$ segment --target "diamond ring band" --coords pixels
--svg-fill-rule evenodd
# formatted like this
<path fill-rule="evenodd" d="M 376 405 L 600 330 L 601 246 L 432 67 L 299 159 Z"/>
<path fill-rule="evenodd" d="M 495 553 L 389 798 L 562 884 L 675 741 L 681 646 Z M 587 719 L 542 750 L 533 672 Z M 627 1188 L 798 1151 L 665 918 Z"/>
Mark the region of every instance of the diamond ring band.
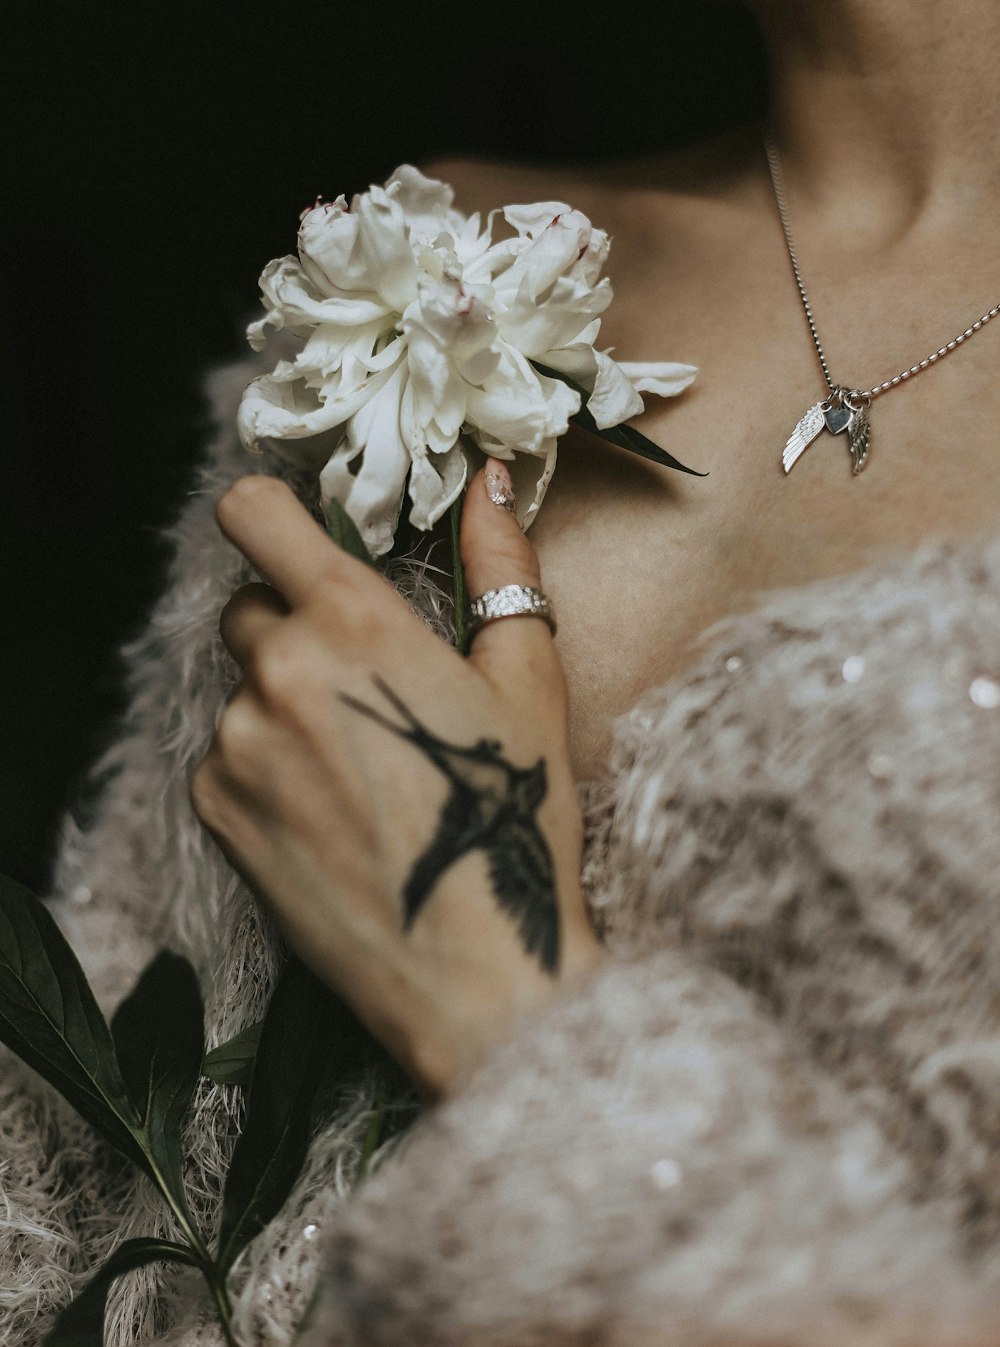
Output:
<path fill-rule="evenodd" d="M 467 613 L 470 636 L 474 636 L 485 624 L 498 619 L 522 615 L 538 616 L 544 619 L 554 635 L 556 631 L 556 620 L 552 606 L 543 592 L 533 587 L 517 584 L 510 584 L 491 589 L 469 602 Z"/>

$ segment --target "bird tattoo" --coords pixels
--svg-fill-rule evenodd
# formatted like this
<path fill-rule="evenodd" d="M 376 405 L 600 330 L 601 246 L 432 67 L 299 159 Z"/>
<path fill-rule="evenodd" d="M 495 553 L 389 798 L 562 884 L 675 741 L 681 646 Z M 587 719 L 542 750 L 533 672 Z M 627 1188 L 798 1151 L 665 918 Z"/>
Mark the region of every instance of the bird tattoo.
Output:
<path fill-rule="evenodd" d="M 559 960 L 559 912 L 555 894 L 554 868 L 550 850 L 537 822 L 536 813 L 548 790 L 544 758 L 524 769 L 504 758 L 500 741 L 482 738 L 469 746 L 451 744 L 430 732 L 381 678 L 373 675 L 373 683 L 404 721 L 401 726 L 375 708 L 347 694 L 338 694 L 344 703 L 420 749 L 446 778 L 452 788 L 443 806 L 435 836 L 413 866 L 403 891 L 403 927 L 409 929 L 443 871 L 474 849 L 485 852 L 496 897 L 502 909 L 515 921 L 523 948 L 551 975 L 557 971 Z"/>

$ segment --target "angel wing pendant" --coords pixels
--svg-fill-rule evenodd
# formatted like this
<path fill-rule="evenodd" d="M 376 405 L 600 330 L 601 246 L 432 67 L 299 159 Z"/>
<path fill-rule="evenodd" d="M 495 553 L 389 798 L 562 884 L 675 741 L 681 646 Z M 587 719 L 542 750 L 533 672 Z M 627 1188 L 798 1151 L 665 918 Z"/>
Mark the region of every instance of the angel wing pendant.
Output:
<path fill-rule="evenodd" d="M 785 473 L 789 473 L 798 459 L 815 439 L 825 426 L 824 404 L 821 400 L 815 404 L 800 419 L 786 443 L 783 453 L 782 460 Z"/>
<path fill-rule="evenodd" d="M 866 408 L 862 406 L 853 415 L 848 428 L 850 448 L 853 464 L 853 475 L 857 475 L 865 466 L 868 460 L 871 433 L 869 417 Z"/>
<path fill-rule="evenodd" d="M 819 401 L 807 410 L 800 419 L 786 442 L 782 457 L 783 468 L 787 474 L 805 451 L 815 440 L 824 428 L 833 436 L 847 432 L 852 461 L 853 474 L 857 475 L 867 463 L 870 445 L 871 431 L 866 405 L 857 403 L 852 404 L 845 390 L 836 389 L 833 397 Z"/>

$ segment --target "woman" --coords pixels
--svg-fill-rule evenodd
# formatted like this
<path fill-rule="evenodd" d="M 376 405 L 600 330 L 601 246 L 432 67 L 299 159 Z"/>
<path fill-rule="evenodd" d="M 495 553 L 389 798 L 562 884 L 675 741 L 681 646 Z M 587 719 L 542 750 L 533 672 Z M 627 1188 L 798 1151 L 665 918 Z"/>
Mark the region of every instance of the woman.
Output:
<path fill-rule="evenodd" d="M 253 1018 L 270 978 L 267 932 L 232 872 L 242 875 L 301 957 L 347 1000 L 419 1087 L 430 1107 L 407 1141 L 346 1205 L 334 1177 L 365 1121 L 359 1108 L 317 1145 L 295 1201 L 252 1249 L 240 1276 L 237 1325 L 248 1341 L 287 1341 L 315 1282 L 319 1289 L 300 1342 L 388 1344 L 985 1344 L 999 1340 L 1000 944 L 995 932 L 1000 674 L 1000 469 L 995 452 L 997 323 L 872 402 L 871 464 L 852 477 L 863 396 L 827 399 L 852 427 L 840 438 L 822 429 L 787 476 L 778 461 L 803 413 L 828 395 L 790 268 L 759 127 L 670 158 L 588 176 L 449 162 L 432 170 L 454 183 L 462 210 L 550 197 L 570 201 L 612 233 L 616 302 L 601 334 L 625 357 L 665 353 L 701 366 L 695 390 L 642 418 L 642 431 L 712 474 L 684 479 L 590 442 L 567 443 L 540 520 L 525 536 L 509 509 L 511 485 L 495 462 L 469 486 L 461 546 L 473 596 L 510 583 L 544 590 L 560 618 L 557 641 L 538 615 L 487 622 L 463 664 L 382 580 L 334 548 L 286 484 L 244 474 L 232 445 L 220 444 L 180 534 L 175 586 L 135 654 L 136 698 L 130 736 L 107 759 L 123 770 L 88 838 L 67 841 L 61 887 L 111 888 L 115 870 L 147 878 L 127 899 L 142 939 L 112 960 L 124 898 L 69 924 L 78 943 L 102 943 L 103 996 L 110 1004 L 165 930 L 154 927 L 166 872 L 176 895 L 168 935 L 200 956 L 218 1038 Z M 1000 18 L 990 0 L 940 10 L 921 0 L 757 0 L 773 66 L 774 134 L 804 276 L 836 382 L 863 393 L 945 343 L 996 302 L 995 220 L 1000 198 L 995 69 Z M 210 1172 L 227 1106 L 212 1095 L 200 1107 L 201 1173 Z M 701 656 L 696 639 L 718 619 L 752 608 L 760 591 L 780 591 L 759 611 L 729 622 Z M 134 1287 L 115 1302 L 119 1327 L 138 1311 Z M 528 856 L 512 885 L 495 857 Z M 213 1340 L 189 1318 L 182 1342 Z M 165 821 L 138 831 L 163 798 Z"/>

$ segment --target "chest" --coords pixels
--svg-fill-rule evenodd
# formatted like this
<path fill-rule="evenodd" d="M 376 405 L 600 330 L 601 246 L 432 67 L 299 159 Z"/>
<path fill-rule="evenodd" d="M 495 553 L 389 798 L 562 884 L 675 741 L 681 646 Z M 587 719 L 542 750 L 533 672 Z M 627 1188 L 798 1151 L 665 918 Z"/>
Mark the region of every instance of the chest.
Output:
<path fill-rule="evenodd" d="M 616 286 L 615 321 L 604 328 L 620 359 L 674 358 L 699 365 L 698 381 L 676 400 L 647 397 L 647 413 L 633 424 L 684 462 L 711 475 L 699 479 L 668 471 L 579 433 L 565 437 L 556 474 L 533 533 L 548 590 L 560 616 L 559 646 L 570 684 L 572 752 L 578 777 L 592 776 L 607 753 L 611 722 L 648 687 L 682 672 L 697 655 L 697 637 L 717 619 L 752 606 L 756 594 L 861 569 L 927 538 L 962 538 L 1000 525 L 1000 319 L 924 373 L 872 401 L 871 444 L 867 468 L 854 477 L 847 436 L 822 431 L 788 476 L 780 465 L 784 443 L 802 414 L 826 393 L 825 382 L 782 253 L 764 250 L 769 263 L 755 272 L 709 250 L 682 273 L 662 257 L 645 284 L 637 273 Z M 834 379 L 868 388 L 922 358 L 990 306 L 978 299 L 968 315 L 933 284 L 926 321 L 913 314 L 879 314 L 833 296 L 827 306 L 828 354 Z"/>

